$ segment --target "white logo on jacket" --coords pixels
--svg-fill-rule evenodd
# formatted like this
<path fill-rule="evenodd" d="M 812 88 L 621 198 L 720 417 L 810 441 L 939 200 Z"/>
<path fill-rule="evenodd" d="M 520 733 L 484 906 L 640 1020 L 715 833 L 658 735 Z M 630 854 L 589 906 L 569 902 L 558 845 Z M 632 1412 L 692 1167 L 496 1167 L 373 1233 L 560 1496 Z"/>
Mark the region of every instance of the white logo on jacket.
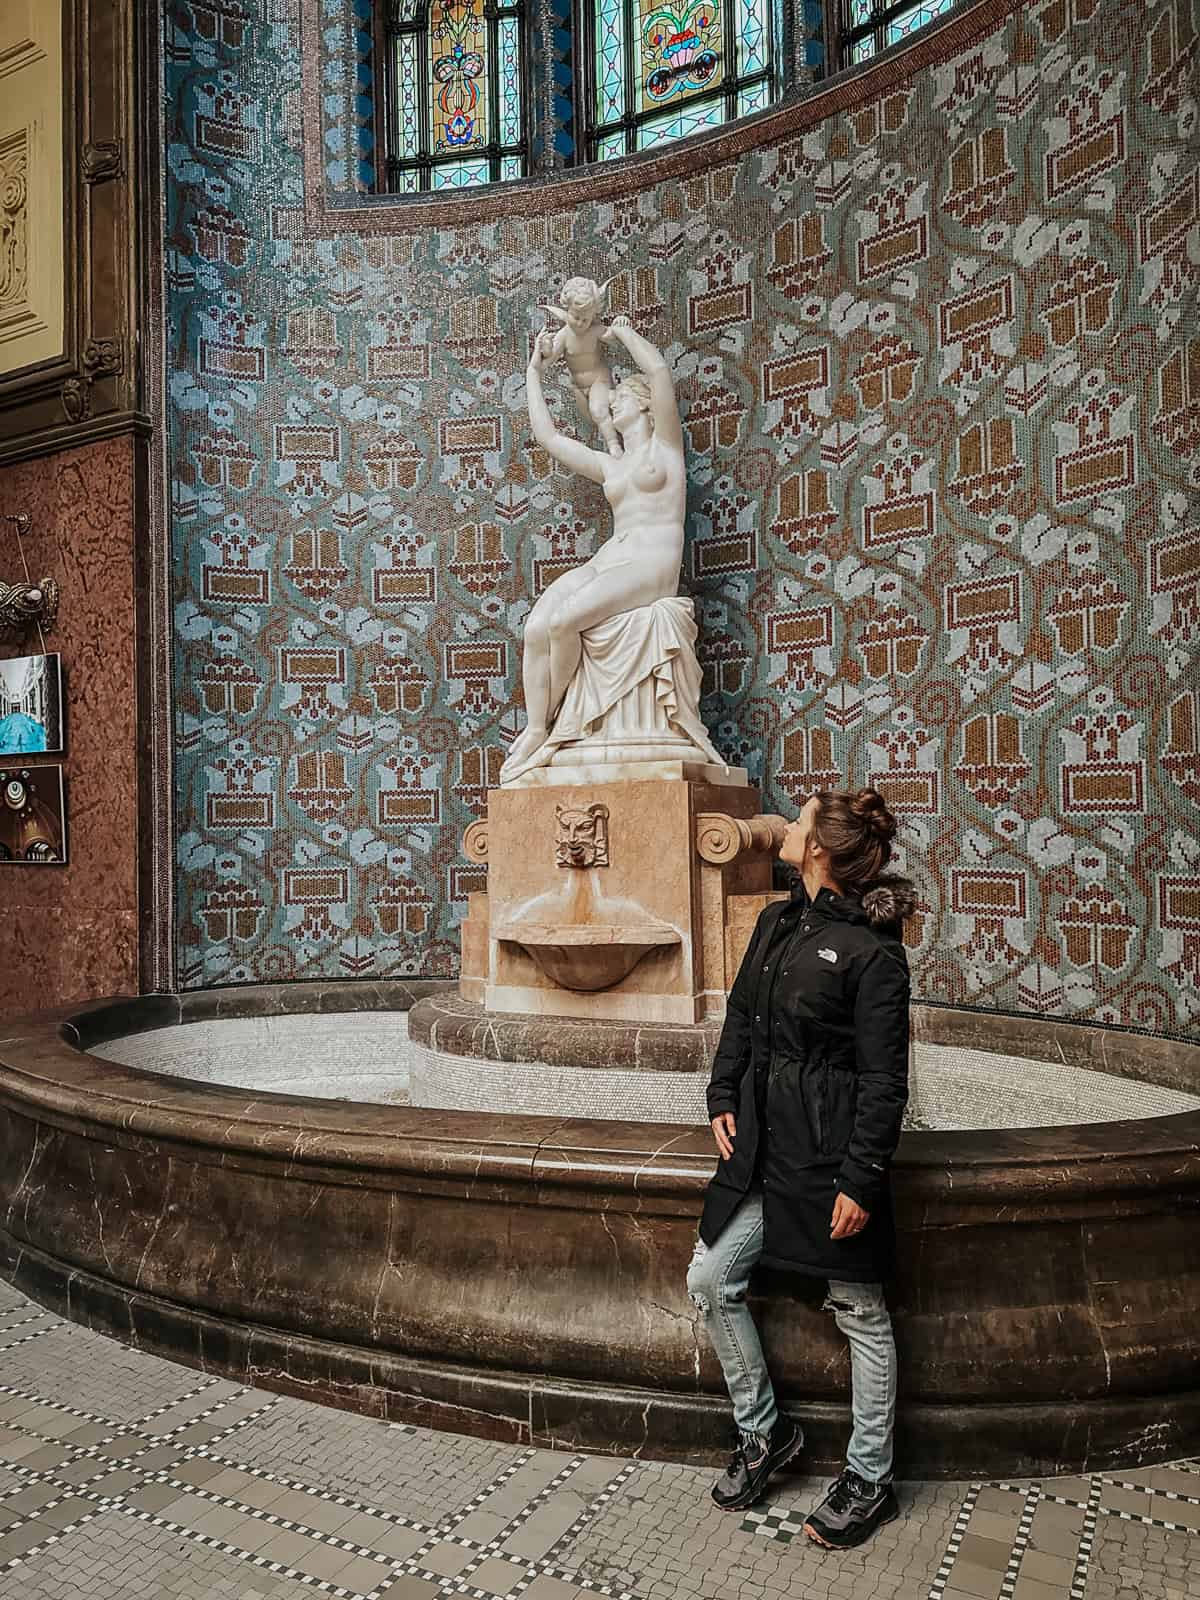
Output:
<path fill-rule="evenodd" d="M 832 963 L 836 963 L 838 959 L 838 955 L 836 951 L 830 948 L 819 948 L 817 952 L 818 956 Z"/>

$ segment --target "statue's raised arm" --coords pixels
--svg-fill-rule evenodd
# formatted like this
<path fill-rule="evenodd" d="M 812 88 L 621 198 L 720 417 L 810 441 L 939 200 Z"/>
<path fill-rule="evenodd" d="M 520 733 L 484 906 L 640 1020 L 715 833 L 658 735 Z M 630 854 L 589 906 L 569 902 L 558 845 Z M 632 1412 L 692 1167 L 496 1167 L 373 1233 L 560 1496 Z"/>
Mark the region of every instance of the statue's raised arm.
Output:
<path fill-rule="evenodd" d="M 605 456 L 560 431 L 556 426 L 546 403 L 542 382 L 542 374 L 546 362 L 555 356 L 555 335 L 547 328 L 536 337 L 526 374 L 527 404 L 534 439 L 563 465 L 597 482 L 603 482 Z"/>
<path fill-rule="evenodd" d="M 622 315 L 614 318 L 610 327 L 610 338 L 620 342 L 649 382 L 656 440 L 663 446 L 683 450 L 683 436 L 674 386 L 667 363 L 658 348 L 635 330 L 627 317 Z"/>

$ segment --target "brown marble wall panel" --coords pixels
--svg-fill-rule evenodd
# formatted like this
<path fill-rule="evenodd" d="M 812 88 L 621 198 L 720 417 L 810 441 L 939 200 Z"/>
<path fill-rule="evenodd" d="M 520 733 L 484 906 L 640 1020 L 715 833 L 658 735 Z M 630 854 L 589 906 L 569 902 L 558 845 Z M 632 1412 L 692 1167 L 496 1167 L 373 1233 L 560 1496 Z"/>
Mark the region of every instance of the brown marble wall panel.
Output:
<path fill-rule="evenodd" d="M 137 990 L 137 776 L 134 583 L 134 440 L 128 435 L 0 468 L 0 514 L 29 513 L 33 523 L 22 544 L 32 577 L 53 576 L 62 588 L 58 620 L 45 645 L 63 656 L 66 754 L 30 757 L 30 764 L 62 760 L 67 791 L 68 865 L 0 867 L 0 898 L 6 913 L 0 925 L 0 1019 L 30 1007 Z M 14 582 L 23 569 L 11 523 L 0 524 L 0 576 Z M 19 642 L 0 644 L 0 656 L 34 653 L 39 647 L 35 631 Z"/>

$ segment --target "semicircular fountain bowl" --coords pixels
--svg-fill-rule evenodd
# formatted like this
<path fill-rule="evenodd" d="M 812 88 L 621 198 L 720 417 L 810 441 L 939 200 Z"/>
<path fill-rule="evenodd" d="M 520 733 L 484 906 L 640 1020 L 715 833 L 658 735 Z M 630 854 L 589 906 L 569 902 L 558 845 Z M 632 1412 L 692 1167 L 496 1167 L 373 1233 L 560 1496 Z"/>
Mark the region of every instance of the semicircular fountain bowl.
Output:
<path fill-rule="evenodd" d="M 650 950 L 681 944 L 680 931 L 663 924 L 645 922 L 629 925 L 610 923 L 556 924 L 521 921 L 500 925 L 495 934 L 497 940 L 517 943 L 529 953 L 545 976 L 560 987 L 577 992 L 601 992 L 624 980 Z"/>
<path fill-rule="evenodd" d="M 406 1010 L 419 999 L 451 999 L 451 985 L 397 983 L 214 991 L 80 1005 L 7 1024 L 0 1049 L 0 1272 L 38 1301 L 136 1346 L 228 1376 L 383 1416 L 526 1443 L 708 1462 L 726 1449 L 729 1410 L 719 1369 L 683 1287 L 704 1186 L 714 1167 L 709 1129 L 691 1124 L 435 1109 L 405 1104 Z M 894 1164 L 900 1267 L 890 1292 L 901 1359 L 898 1461 L 910 1477 L 1084 1471 L 1182 1456 L 1200 1449 L 1196 1330 L 1200 1324 L 1200 1045 L 1073 1023 L 914 1006 L 917 1101 L 986 1122 L 988 1101 L 1032 1083 L 1025 1120 L 1075 1117 L 1055 1125 L 909 1130 Z M 840 1462 L 848 1427 L 846 1350 L 821 1302 L 824 1285 L 766 1273 L 754 1291 L 767 1354 L 783 1398 L 805 1422 L 814 1467 Z"/>

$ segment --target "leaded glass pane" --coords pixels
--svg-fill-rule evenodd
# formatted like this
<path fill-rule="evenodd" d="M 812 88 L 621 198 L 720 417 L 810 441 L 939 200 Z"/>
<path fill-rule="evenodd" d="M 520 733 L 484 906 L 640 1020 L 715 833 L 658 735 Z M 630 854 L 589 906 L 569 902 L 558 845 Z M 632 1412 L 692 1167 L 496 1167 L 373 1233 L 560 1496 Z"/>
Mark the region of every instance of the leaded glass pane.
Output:
<path fill-rule="evenodd" d="M 768 43 L 767 0 L 736 0 L 735 14 L 738 33 L 738 76 L 750 76 L 766 69 L 768 62 Z"/>
<path fill-rule="evenodd" d="M 419 90 L 418 42 L 415 32 L 399 35 L 397 42 L 396 85 L 398 127 L 397 132 L 397 152 L 402 160 L 419 156 L 421 145 Z"/>
<path fill-rule="evenodd" d="M 519 143 L 521 138 L 521 95 L 519 22 L 516 16 L 501 17 L 498 23 L 498 35 L 500 122 L 499 135 L 501 144 L 510 145 Z"/>
<path fill-rule="evenodd" d="M 886 27 L 886 42 L 890 45 L 898 42 L 929 23 L 950 9 L 954 0 L 932 0 L 932 3 L 920 5 L 893 19 Z"/>
<path fill-rule="evenodd" d="M 508 156 L 501 159 L 501 179 L 504 180 L 520 178 L 523 174 L 523 159 L 518 156 Z"/>
<path fill-rule="evenodd" d="M 486 183 L 490 180 L 490 163 L 485 159 L 444 164 L 433 169 L 432 184 L 433 189 L 463 188 Z"/>
<path fill-rule="evenodd" d="M 396 22 L 400 25 L 410 25 L 416 22 L 425 0 L 396 0 L 395 9 Z"/>
<path fill-rule="evenodd" d="M 638 0 L 639 110 L 647 111 L 718 87 L 725 77 L 720 0 L 714 5 L 702 0 L 663 3 L 659 0 Z"/>
<path fill-rule="evenodd" d="M 720 126 L 724 119 L 722 101 L 717 101 L 685 108 L 646 121 L 639 126 L 637 137 L 637 149 L 650 148 L 658 144 L 687 136 L 705 129 Z"/>
<path fill-rule="evenodd" d="M 850 54 L 852 63 L 856 64 L 870 59 L 875 53 L 875 42 L 874 35 L 867 35 L 855 43 L 851 48 Z"/>
<path fill-rule="evenodd" d="M 769 103 L 769 82 L 764 79 L 757 84 L 739 92 L 738 112 L 739 116 L 743 116 L 766 107 Z"/>
<path fill-rule="evenodd" d="M 623 116 L 625 108 L 625 0 L 596 0 L 595 15 L 596 47 L 596 122 L 603 125 Z"/>
<path fill-rule="evenodd" d="M 432 17 L 430 59 L 433 134 L 432 145 L 433 153 L 480 148 L 488 142 L 486 49 L 487 39 L 483 0 L 434 0 Z M 484 179 L 469 179 L 465 182 L 488 181 Z"/>
<path fill-rule="evenodd" d="M 855 27 L 867 24 L 871 21 L 876 7 L 876 0 L 851 0 L 850 27 Z"/>
<path fill-rule="evenodd" d="M 602 136 L 598 142 L 597 155 L 598 160 L 605 160 L 621 156 L 626 153 L 626 138 L 623 130 Z"/>

